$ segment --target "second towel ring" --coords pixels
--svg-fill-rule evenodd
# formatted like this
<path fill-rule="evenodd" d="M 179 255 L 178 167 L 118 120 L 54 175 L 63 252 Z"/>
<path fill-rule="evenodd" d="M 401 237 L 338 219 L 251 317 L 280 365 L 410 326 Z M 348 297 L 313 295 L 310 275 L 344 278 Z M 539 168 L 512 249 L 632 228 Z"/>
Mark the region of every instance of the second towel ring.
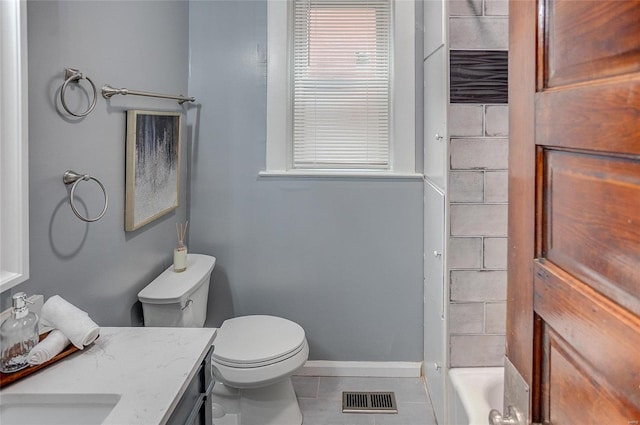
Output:
<path fill-rule="evenodd" d="M 65 80 L 62 86 L 60 93 L 60 99 L 63 107 L 65 111 L 74 116 L 79 117 L 83 117 L 89 114 L 94 108 L 96 104 L 97 98 L 97 90 L 95 85 L 91 79 L 82 73 L 78 70 L 70 68 L 65 68 Z M 80 113 L 76 113 L 70 110 L 66 103 L 65 98 L 65 92 L 69 83 L 72 82 L 79 82 L 80 79 L 85 79 L 91 84 L 93 93 L 93 99 L 88 109 L 84 112 Z"/>
<path fill-rule="evenodd" d="M 70 170 L 66 170 L 63 176 L 63 182 L 67 185 L 72 184 L 71 190 L 69 196 L 70 204 L 73 211 L 76 216 L 83 221 L 88 222 L 94 222 L 103 217 L 106 212 L 108 205 L 108 196 L 104 185 L 97 179 L 87 174 L 80 174 Z M 104 196 L 104 207 L 101 213 L 95 218 L 88 218 L 81 215 L 76 207 L 74 198 L 75 190 L 79 182 L 85 180 L 83 181 L 94 180 L 102 189 Z"/>

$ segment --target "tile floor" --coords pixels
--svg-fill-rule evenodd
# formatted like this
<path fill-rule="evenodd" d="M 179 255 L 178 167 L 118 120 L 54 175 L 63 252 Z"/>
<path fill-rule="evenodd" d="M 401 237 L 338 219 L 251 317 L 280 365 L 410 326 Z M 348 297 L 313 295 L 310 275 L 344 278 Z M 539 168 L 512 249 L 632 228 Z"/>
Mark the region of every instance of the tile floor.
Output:
<path fill-rule="evenodd" d="M 321 377 L 293 376 L 292 380 L 304 418 L 303 425 L 436 425 L 436 421 L 424 383 L 420 378 L 374 378 L 352 377 Z M 398 414 L 347 414 L 341 412 L 342 402 L 342 391 L 394 391 L 398 407 Z"/>

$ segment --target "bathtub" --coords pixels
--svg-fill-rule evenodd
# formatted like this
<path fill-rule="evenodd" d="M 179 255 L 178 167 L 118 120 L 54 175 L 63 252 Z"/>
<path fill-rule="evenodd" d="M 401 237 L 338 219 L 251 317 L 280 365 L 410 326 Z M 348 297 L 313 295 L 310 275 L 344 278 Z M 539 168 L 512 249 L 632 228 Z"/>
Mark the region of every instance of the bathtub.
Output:
<path fill-rule="evenodd" d="M 450 425 L 487 425 L 490 409 L 496 409 L 503 411 L 504 367 L 487 367 L 485 368 L 454 368 L 449 370 L 449 375 L 453 390 L 450 417 Z"/>

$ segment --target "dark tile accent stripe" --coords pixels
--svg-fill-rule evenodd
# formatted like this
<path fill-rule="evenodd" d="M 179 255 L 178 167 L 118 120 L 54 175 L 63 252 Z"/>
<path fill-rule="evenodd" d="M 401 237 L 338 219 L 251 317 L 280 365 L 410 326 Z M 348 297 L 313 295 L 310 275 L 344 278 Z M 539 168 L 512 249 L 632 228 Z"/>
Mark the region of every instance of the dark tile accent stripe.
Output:
<path fill-rule="evenodd" d="M 450 102 L 455 103 L 504 104 L 508 103 L 508 51 L 450 50 Z"/>

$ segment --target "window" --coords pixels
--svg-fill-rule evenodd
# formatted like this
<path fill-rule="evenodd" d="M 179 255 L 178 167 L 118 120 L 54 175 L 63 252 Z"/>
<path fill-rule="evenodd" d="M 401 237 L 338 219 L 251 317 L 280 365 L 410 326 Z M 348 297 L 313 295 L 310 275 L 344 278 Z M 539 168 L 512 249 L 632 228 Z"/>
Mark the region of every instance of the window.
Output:
<path fill-rule="evenodd" d="M 6 290 L 28 279 L 29 266 L 28 257 L 28 186 L 27 117 L 27 101 L 26 0 L 0 1 L 0 21 L 2 29 L 0 33 L 0 91 L 1 95 L 0 112 L 0 203 L 2 207 L 0 214 L 0 291 Z"/>
<path fill-rule="evenodd" d="M 364 168 L 387 169 L 389 161 L 390 57 L 391 50 L 390 35 L 390 0 L 352 1 L 341 4 L 326 0 L 295 0 L 294 5 L 293 57 L 293 168 Z"/>
<path fill-rule="evenodd" d="M 267 140 L 267 170 L 261 175 L 284 174 L 414 175 L 415 166 L 414 23 L 414 5 L 413 1 L 373 0 L 269 0 Z"/>

